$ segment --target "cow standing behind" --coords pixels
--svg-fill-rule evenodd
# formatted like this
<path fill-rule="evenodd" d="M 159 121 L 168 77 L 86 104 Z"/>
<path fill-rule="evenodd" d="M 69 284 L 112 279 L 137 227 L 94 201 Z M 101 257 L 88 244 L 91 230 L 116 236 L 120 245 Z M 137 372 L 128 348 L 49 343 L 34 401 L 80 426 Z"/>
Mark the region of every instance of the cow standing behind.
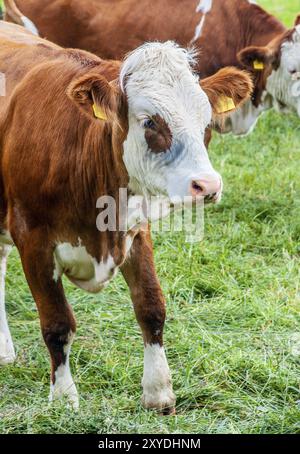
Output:
<path fill-rule="evenodd" d="M 253 2 L 246 0 L 156 0 L 110 0 L 63 0 L 15 0 L 18 6 L 37 26 L 40 35 L 65 47 L 78 47 L 92 52 L 104 58 L 122 58 L 129 51 L 148 40 L 174 40 L 184 47 L 192 45 L 199 49 L 201 57 L 197 62 L 196 69 L 201 78 L 210 76 L 223 67 L 232 66 L 247 69 L 252 75 L 255 87 L 252 99 L 229 117 L 226 122 L 216 126 L 220 132 L 232 132 L 237 135 L 245 134 L 251 132 L 262 112 L 273 107 L 282 112 L 296 112 L 300 117 L 300 16 L 296 20 L 294 28 L 287 30 L 281 22 Z M 14 16 L 8 12 L 7 18 Z"/>
<path fill-rule="evenodd" d="M 52 366 L 50 400 L 66 395 L 74 406 L 78 407 L 78 394 L 69 369 L 69 357 L 76 326 L 73 313 L 65 298 L 61 277 L 64 273 L 76 286 L 91 292 L 99 292 L 120 268 L 129 286 L 137 319 L 141 327 L 145 346 L 142 404 L 147 408 L 155 408 L 173 413 L 175 402 L 168 365 L 163 346 L 163 329 L 165 318 L 165 301 L 155 272 L 150 234 L 128 218 L 126 230 L 99 231 L 96 226 L 97 211 L 96 204 L 99 197 L 109 195 L 120 209 L 119 188 L 126 188 L 130 198 L 141 195 L 146 199 L 152 195 L 160 195 L 170 198 L 191 195 L 194 201 L 200 196 L 216 202 L 220 197 L 222 189 L 221 177 L 211 166 L 204 143 L 204 130 L 229 96 L 237 106 L 249 96 L 252 88 L 250 78 L 242 72 L 228 68 L 200 83 L 192 70 L 193 56 L 171 42 L 146 44 L 129 55 L 122 65 L 120 78 L 113 80 L 119 72 L 120 63 L 107 62 L 83 51 L 62 49 L 25 32 L 21 28 L 0 21 L 0 71 L 5 74 L 7 94 L 0 99 L 0 245 L 1 267 L 0 334 L 0 362 L 4 364 L 14 361 L 15 354 L 4 310 L 4 281 L 6 261 L 12 243 L 18 248 L 26 278 L 39 311 L 42 334 L 50 353 Z"/>

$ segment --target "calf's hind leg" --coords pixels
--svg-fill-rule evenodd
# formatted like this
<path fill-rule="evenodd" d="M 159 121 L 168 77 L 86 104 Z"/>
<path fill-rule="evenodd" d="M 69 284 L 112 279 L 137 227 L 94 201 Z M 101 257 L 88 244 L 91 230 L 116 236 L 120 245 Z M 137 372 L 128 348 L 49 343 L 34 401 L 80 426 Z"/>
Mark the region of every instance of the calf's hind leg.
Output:
<path fill-rule="evenodd" d="M 151 408 L 159 410 L 166 414 L 173 414 L 175 411 L 175 398 L 172 387 L 170 372 L 163 345 L 163 331 L 165 319 L 165 303 L 161 288 L 156 275 L 153 256 L 152 244 L 149 232 L 140 232 L 135 238 L 128 259 L 122 267 L 122 272 L 129 286 L 136 316 L 142 331 L 144 342 L 144 372 L 142 381 L 143 391 L 142 402 L 145 408 Z"/>
<path fill-rule="evenodd" d="M 78 395 L 70 370 L 69 363 L 69 356 L 72 342 L 76 328 L 76 323 L 71 308 L 66 300 L 61 280 L 54 272 L 55 267 L 52 247 L 47 247 L 47 238 L 36 231 L 27 236 L 30 240 L 23 237 L 21 245 L 16 242 L 19 249 L 24 271 L 39 312 L 42 334 L 49 351 L 51 359 L 51 368 L 50 401 L 66 396 L 74 408 L 77 409 L 79 404 Z"/>
<path fill-rule="evenodd" d="M 13 344 L 7 320 L 5 306 L 5 280 L 7 259 L 9 254 L 11 250 L 11 246 L 5 245 L 0 244 L 0 365 L 4 365 L 9 364 L 14 362 L 15 358 L 15 353 Z"/>

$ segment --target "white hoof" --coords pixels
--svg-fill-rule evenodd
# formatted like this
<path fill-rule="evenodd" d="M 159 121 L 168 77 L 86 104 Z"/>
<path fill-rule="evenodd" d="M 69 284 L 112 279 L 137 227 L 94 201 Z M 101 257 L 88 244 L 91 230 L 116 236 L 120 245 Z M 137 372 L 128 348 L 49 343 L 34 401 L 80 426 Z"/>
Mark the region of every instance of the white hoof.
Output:
<path fill-rule="evenodd" d="M 51 403 L 56 400 L 62 400 L 65 396 L 69 402 L 73 410 L 77 411 L 79 408 L 79 397 L 75 386 L 73 383 L 73 387 L 68 389 L 58 391 L 54 389 L 53 385 L 52 384 L 50 388 L 49 401 Z"/>
<path fill-rule="evenodd" d="M 161 411 L 165 414 L 175 414 L 175 405 L 176 399 L 173 391 L 170 373 L 164 349 L 161 345 L 155 344 L 145 346 L 144 355 L 144 373 L 142 381 L 143 390 L 142 403 L 145 408 L 150 409 L 156 409 Z"/>
<path fill-rule="evenodd" d="M 51 387 L 49 397 L 49 402 L 51 403 L 56 400 L 61 400 L 65 397 L 66 397 L 73 409 L 76 411 L 79 409 L 79 398 L 75 385 L 74 385 L 73 389 L 64 390 L 63 392 L 58 392 L 55 390 L 53 390 L 53 385 L 51 385 Z"/>
<path fill-rule="evenodd" d="M 5 365 L 13 364 L 15 361 L 16 357 L 15 355 L 3 356 L 0 355 L 0 366 L 7 366 Z"/>
<path fill-rule="evenodd" d="M 142 398 L 142 405 L 147 409 L 155 409 L 161 411 L 165 411 L 169 414 L 175 413 L 176 398 L 172 390 L 172 386 L 166 387 L 159 390 L 158 389 L 154 390 L 150 393 L 144 391 Z"/>
<path fill-rule="evenodd" d="M 77 390 L 75 385 L 72 379 L 71 375 L 65 374 L 60 375 L 59 368 L 56 374 L 56 380 L 54 386 L 52 383 L 50 386 L 49 402 L 53 402 L 55 400 L 60 400 L 65 397 L 66 397 L 69 402 L 74 410 L 78 410 L 79 406 L 79 398 Z M 62 370 L 66 366 L 60 366 Z"/>
<path fill-rule="evenodd" d="M 11 364 L 15 361 L 16 357 L 13 344 L 10 336 L 5 336 L 5 334 L 1 333 L 0 334 L 0 365 L 6 365 Z"/>

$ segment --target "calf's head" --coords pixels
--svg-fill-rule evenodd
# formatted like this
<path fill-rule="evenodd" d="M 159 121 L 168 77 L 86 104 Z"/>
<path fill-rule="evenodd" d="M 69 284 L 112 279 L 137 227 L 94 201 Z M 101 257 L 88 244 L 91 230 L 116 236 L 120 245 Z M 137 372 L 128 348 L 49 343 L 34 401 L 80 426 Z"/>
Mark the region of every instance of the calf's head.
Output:
<path fill-rule="evenodd" d="M 213 118 L 222 117 L 224 113 L 233 110 L 249 97 L 252 87 L 250 77 L 243 72 L 233 68 L 225 68 L 215 75 L 200 82 L 192 69 L 194 57 L 192 53 L 180 48 L 172 42 L 145 44 L 127 56 L 122 66 L 118 86 L 114 83 L 109 84 L 102 76 L 95 77 L 88 74 L 85 79 L 73 84 L 68 94 L 92 114 L 92 106 L 102 121 L 110 121 L 123 125 L 125 114 L 127 136 L 123 141 L 123 160 L 128 173 L 130 189 L 136 194 L 148 196 L 155 195 L 167 196 L 171 199 L 182 199 L 186 196 L 204 197 L 209 201 L 216 201 L 220 198 L 222 190 L 222 181 L 220 176 L 214 169 L 209 159 L 205 144 L 207 137 L 206 130 Z M 121 104 L 127 107 L 121 111 L 119 107 Z"/>
<path fill-rule="evenodd" d="M 134 192 L 166 195 L 171 199 L 190 195 L 194 197 L 201 196 L 216 202 L 220 197 L 222 189 L 222 181 L 220 176 L 214 169 L 209 159 L 205 145 L 205 129 L 210 125 L 213 116 L 222 115 L 224 111 L 234 109 L 251 93 L 251 80 L 243 73 L 234 69 L 226 69 L 200 83 L 192 68 L 195 56 L 171 42 L 145 44 L 127 56 L 121 70 L 120 79 L 121 90 L 126 96 L 128 104 L 128 115 L 129 129 L 127 138 L 124 144 L 124 161 L 130 177 L 130 184 Z"/>
<path fill-rule="evenodd" d="M 284 113 L 295 112 L 300 116 L 300 15 L 296 20 L 294 28 L 277 37 L 273 40 L 265 47 L 259 47 L 253 46 L 246 48 L 239 53 L 238 58 L 243 65 L 253 73 L 257 81 L 255 97 L 254 101 L 258 108 L 258 104 L 265 105 L 266 108 L 273 107 L 280 112 Z"/>

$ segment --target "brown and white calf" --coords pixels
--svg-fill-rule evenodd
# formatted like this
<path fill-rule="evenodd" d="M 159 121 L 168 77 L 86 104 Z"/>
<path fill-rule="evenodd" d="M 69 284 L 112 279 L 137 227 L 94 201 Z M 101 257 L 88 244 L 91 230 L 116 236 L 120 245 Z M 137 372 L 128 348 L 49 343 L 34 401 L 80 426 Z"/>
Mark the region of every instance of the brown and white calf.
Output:
<path fill-rule="evenodd" d="M 245 134 L 251 132 L 262 112 L 273 107 L 282 112 L 296 112 L 300 117 L 300 17 L 296 18 L 295 27 L 289 30 L 279 21 L 252 1 L 244 0 L 151 0 L 116 0 L 110 1 L 102 0 L 30 0 L 15 0 L 21 11 L 18 22 L 22 23 L 22 14 L 26 15 L 36 24 L 40 35 L 65 47 L 76 47 L 90 51 L 104 58 L 121 58 L 129 51 L 148 40 L 174 40 L 184 47 L 191 45 L 199 49 L 201 57 L 197 60 L 196 71 L 202 77 L 208 77 L 223 67 L 230 66 L 247 69 L 252 75 L 255 87 L 252 99 L 228 118 L 226 122 L 216 127 L 221 132 L 232 132 L 237 135 Z M 13 17 L 8 8 L 8 19 Z"/>
<path fill-rule="evenodd" d="M 101 231 L 97 229 L 97 199 L 107 195 L 113 198 L 122 213 L 118 190 L 125 187 L 130 197 L 158 195 L 169 197 L 204 196 L 217 202 L 222 192 L 221 176 L 212 168 L 204 143 L 204 132 L 213 114 L 228 97 L 233 97 L 236 105 L 249 96 L 252 88 L 250 78 L 242 72 L 228 68 L 201 82 L 191 69 L 193 56 L 171 42 L 146 44 L 131 53 L 122 64 L 119 78 L 120 63 L 102 60 L 84 51 L 63 49 L 30 34 L 17 26 L 0 21 L 0 71 L 6 78 L 6 97 L 0 97 L 0 250 L 1 261 L 0 360 L 2 364 L 10 363 L 16 358 L 4 308 L 4 283 L 6 260 L 13 243 L 18 249 L 26 278 L 39 311 L 42 334 L 51 356 L 52 367 L 50 400 L 66 394 L 74 406 L 78 407 L 78 394 L 69 369 L 69 357 L 76 326 L 73 313 L 65 297 L 61 278 L 64 273 L 76 286 L 91 292 L 99 292 L 120 268 L 129 286 L 137 319 L 141 327 L 144 341 L 143 405 L 147 408 L 167 409 L 172 413 L 175 402 L 168 365 L 163 346 L 163 329 L 165 318 L 165 301 L 155 272 L 150 233 L 128 219 L 127 230 Z"/>

